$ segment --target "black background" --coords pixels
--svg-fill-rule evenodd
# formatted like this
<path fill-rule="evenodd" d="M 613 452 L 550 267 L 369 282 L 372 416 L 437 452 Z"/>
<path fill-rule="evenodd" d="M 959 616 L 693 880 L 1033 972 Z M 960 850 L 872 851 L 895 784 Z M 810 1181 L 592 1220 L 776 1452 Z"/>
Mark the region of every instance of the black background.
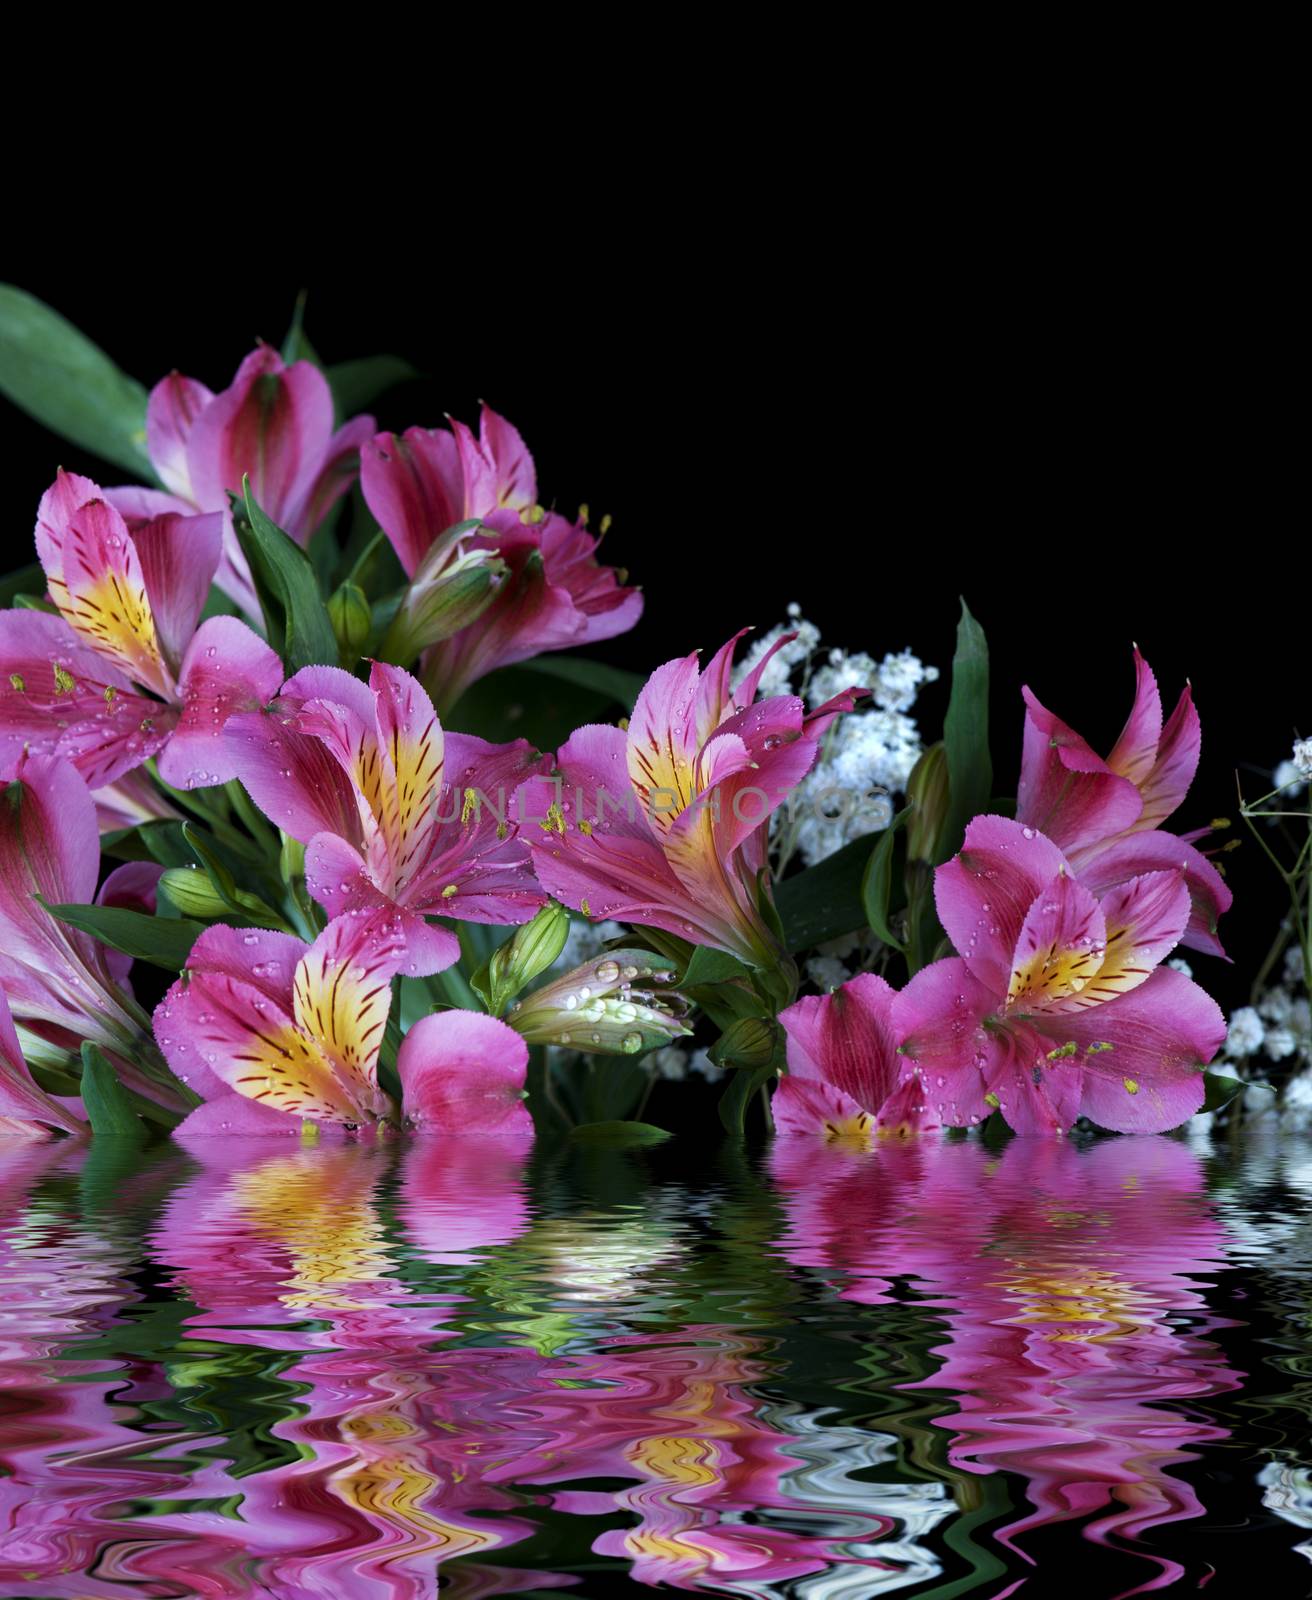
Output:
<path fill-rule="evenodd" d="M 604 553 L 646 590 L 646 612 L 637 630 L 592 652 L 641 672 L 693 647 L 712 649 L 741 625 L 772 626 L 795 599 L 830 643 L 879 655 L 908 646 L 945 673 L 917 706 L 927 738 L 939 733 L 960 594 L 987 629 L 993 659 L 992 736 L 999 792 L 1015 792 L 1024 682 L 1099 749 L 1109 748 L 1131 703 L 1133 639 L 1155 667 L 1168 709 L 1190 677 L 1205 733 L 1201 773 L 1174 829 L 1235 815 L 1235 770 L 1252 796 L 1312 721 L 1305 529 L 1292 503 L 1295 412 L 1281 383 L 1284 304 L 1274 267 L 1236 277 L 1187 251 L 1169 259 L 1068 234 L 1064 247 L 1001 267 L 938 258 L 888 284 L 865 249 L 783 237 L 636 246 L 619 259 L 602 246 L 534 243 L 435 257 L 430 276 L 393 279 L 272 271 L 244 254 L 200 284 L 165 251 L 121 272 L 23 278 L 147 386 L 175 367 L 220 389 L 257 338 L 280 343 L 299 288 L 308 288 L 306 331 L 325 362 L 393 350 L 423 371 L 375 407 L 380 426 L 435 425 L 446 411 L 473 421 L 482 397 L 517 423 L 535 456 L 543 501 L 614 516 Z M 34 507 L 59 463 L 114 482 L 122 478 L 0 401 L 7 569 L 30 561 Z M 1236 968 L 1197 957 L 1194 971 L 1227 1006 L 1240 1003 L 1281 911 L 1283 890 L 1256 848 L 1248 842 L 1224 861 L 1238 903 L 1222 930 Z"/>

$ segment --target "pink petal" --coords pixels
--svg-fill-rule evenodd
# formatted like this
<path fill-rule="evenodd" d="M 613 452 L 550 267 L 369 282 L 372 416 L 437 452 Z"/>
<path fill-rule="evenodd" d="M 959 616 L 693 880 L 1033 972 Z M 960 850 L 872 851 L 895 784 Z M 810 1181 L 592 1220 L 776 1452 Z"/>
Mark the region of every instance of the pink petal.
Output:
<path fill-rule="evenodd" d="M 406 947 L 397 919 L 387 911 L 371 917 L 345 917 L 332 920 L 298 963 L 293 986 L 293 1015 L 302 1034 L 316 1043 L 331 1063 L 353 1106 L 382 1115 L 387 1101 L 377 1086 L 376 1068 L 391 1002 L 391 981 L 400 968 Z M 347 1115 L 344 1120 L 361 1120 Z"/>
<path fill-rule="evenodd" d="M 733 659 L 738 642 L 751 630 L 744 627 L 721 647 L 701 673 L 697 694 L 695 721 L 695 736 L 698 743 L 704 745 L 718 727 L 743 706 L 750 704 L 750 699 L 736 700 L 732 686 Z"/>
<path fill-rule="evenodd" d="M 1076 862 L 1077 876 L 1101 899 L 1115 886 L 1141 874 L 1161 870 L 1177 870 L 1183 873 L 1191 901 L 1190 920 L 1180 942 L 1187 946 L 1226 958 L 1216 932 L 1220 916 L 1231 907 L 1233 895 L 1218 871 L 1202 853 L 1180 837 L 1158 830 L 1133 833 L 1097 850 L 1081 853 Z"/>
<path fill-rule="evenodd" d="M 920 1067 L 931 1105 L 948 1125 L 964 1125 L 989 1114 L 981 1071 L 996 1049 L 996 1032 L 983 1028 L 982 1021 L 994 1011 L 996 999 L 974 978 L 964 960 L 950 957 L 920 970 L 894 998 L 891 1011 L 892 1029 L 902 1056 Z"/>
<path fill-rule="evenodd" d="M 195 634 L 183 660 L 179 681 L 182 710 L 172 737 L 159 760 L 160 776 L 172 787 L 186 789 L 227 782 L 240 772 L 240 748 L 224 736 L 227 724 L 235 715 L 253 713 L 276 695 L 282 680 L 282 664 L 273 650 L 240 620 L 222 615 L 206 621 Z"/>
<path fill-rule="evenodd" d="M 1155 762 L 1162 733 L 1163 715 L 1160 695 L 1154 674 L 1136 646 L 1134 652 L 1136 676 L 1136 692 L 1134 704 L 1128 720 L 1107 760 L 1107 764 L 1112 770 L 1141 788 Z"/>
<path fill-rule="evenodd" d="M 320 832 L 334 833 L 359 846 L 364 842 L 354 788 L 336 760 L 320 740 L 297 731 L 273 712 L 231 716 L 224 731 L 231 766 L 258 807 L 279 827 L 304 843 Z"/>
<path fill-rule="evenodd" d="M 189 1114 L 173 1132 L 172 1137 L 185 1146 L 189 1140 L 219 1137 L 299 1137 L 303 1120 L 298 1116 L 254 1100 L 234 1091 L 227 1091 L 203 1103 Z"/>
<path fill-rule="evenodd" d="M 470 735 L 446 735 L 445 770 L 449 778 L 436 811 L 436 822 L 424 860 L 399 897 L 411 908 L 479 922 L 516 923 L 530 919 L 545 899 L 534 878 L 528 846 L 519 829 L 515 797 L 529 774 L 545 772 L 551 760 L 537 756 L 525 740 L 496 746 Z"/>
<path fill-rule="evenodd" d="M 451 425 L 461 467 L 466 516 L 483 516 L 502 508 L 518 510 L 532 506 L 536 499 L 536 482 L 533 461 L 518 431 L 507 421 L 484 404 L 480 418 L 480 435 L 477 442 L 466 425 L 452 419 Z"/>
<path fill-rule="evenodd" d="M 1048 835 L 1060 848 L 1072 849 L 1114 836 L 1135 825 L 1142 811 L 1142 801 L 1135 785 L 1111 770 L 1074 731 L 1045 709 L 1027 688 L 1023 691 L 1027 708 L 1016 820 Z"/>
<path fill-rule="evenodd" d="M 1063 1028 L 1080 1048 L 1079 1061 L 1084 1082 L 1082 1112 L 1101 1127 L 1121 1132 L 1154 1133 L 1174 1128 L 1200 1109 L 1204 1096 L 1203 1069 L 1223 1044 L 1227 1024 L 1218 1006 L 1199 987 L 1171 968 L 1160 968 L 1138 988 L 1078 1017 L 1063 1020 Z M 1096 1045 L 1112 1045 L 1112 1049 L 1089 1049 Z"/>
<path fill-rule="evenodd" d="M 897 1084 L 900 1067 L 892 1025 L 893 989 L 882 977 L 862 973 L 828 996 L 802 998 L 778 1017 L 786 1033 L 788 1070 L 796 1078 L 829 1082 L 867 1111 L 877 1112 Z"/>
<path fill-rule="evenodd" d="M 112 507 L 100 499 L 87 502 L 74 513 L 65 533 L 62 552 L 63 577 L 50 579 L 52 596 L 66 620 L 83 641 L 132 680 L 166 698 L 172 697 L 172 676 L 164 662 L 139 556 L 122 516 Z"/>
<path fill-rule="evenodd" d="M 430 545 L 439 534 L 464 518 L 464 490 L 456 442 L 452 434 L 444 429 L 428 430 L 415 427 L 399 436 L 382 432 L 361 448 L 361 488 L 368 507 L 390 540 L 407 575 L 412 577 Z"/>
<path fill-rule="evenodd" d="M 1010 1126 L 1017 1134 L 1049 1137 L 1067 1134 L 1080 1112 L 1083 1083 L 1079 1058 L 1062 1056 L 1049 1058 L 1053 1040 L 1064 1034 L 1066 1018 L 1053 1017 L 1044 1021 L 1047 1037 L 1023 1025 L 1012 1024 L 995 1039 L 982 1073 L 986 1090 Z"/>
<path fill-rule="evenodd" d="M 155 385 L 149 397 L 146 418 L 146 442 L 151 461 L 160 479 L 170 492 L 193 504 L 197 501 L 191 482 L 187 454 L 191 434 L 197 418 L 214 397 L 205 385 L 175 371 Z"/>
<path fill-rule="evenodd" d="M 939 920 L 972 972 L 1000 1000 L 1008 991 L 1012 968 L 1011 959 L 1033 901 L 1066 864 L 1057 845 L 1034 829 L 999 816 L 987 815 L 974 818 L 967 828 L 962 852 L 936 870 L 934 890 Z"/>
<path fill-rule="evenodd" d="M 188 470 L 198 505 L 207 510 L 224 507 L 228 493 L 241 494 L 243 474 L 249 476 L 252 494 L 266 514 L 285 531 L 289 515 L 301 504 L 318 474 L 333 430 L 333 407 L 327 380 L 305 360 L 286 368 L 274 350 L 261 346 L 244 360 L 231 386 L 216 396 L 195 419 L 187 447 Z"/>
<path fill-rule="evenodd" d="M 423 1017 L 410 1030 L 401 1044 L 397 1065 L 403 1088 L 405 1116 L 417 1127 L 449 1135 L 532 1139 L 532 1121 L 522 1101 L 528 1058 L 528 1047 L 514 1030 L 496 1019 L 471 1012 L 454 1010 Z"/>
<path fill-rule="evenodd" d="M 1103 961 L 1086 994 L 1092 1003 L 1106 1002 L 1114 995 L 1138 987 L 1171 952 L 1185 931 L 1191 912 L 1190 896 L 1182 872 L 1166 871 L 1140 875 L 1108 891 L 1101 899 L 1107 927 L 1107 947 Z"/>
<path fill-rule="evenodd" d="M 1144 829 L 1154 828 L 1177 810 L 1185 798 L 1197 770 L 1201 746 L 1201 727 L 1190 689 L 1186 687 L 1163 732 L 1152 769 L 1140 785 L 1143 801 L 1143 811 L 1137 827 Z"/>
<path fill-rule="evenodd" d="M 102 834 L 156 820 L 178 820 L 179 814 L 168 802 L 146 772 L 139 769 L 93 790 L 99 828 Z"/>
<path fill-rule="evenodd" d="M 71 763 L 58 758 L 31 755 L 18 763 L 16 771 L 5 774 L 11 781 L 5 795 L 4 825 L 0 829 L 0 916 L 7 924 L 3 950 L 10 956 L 28 953 L 39 962 L 50 946 L 84 938 L 56 922 L 32 898 L 37 891 L 49 902 L 87 904 L 94 899 L 99 870 L 99 835 L 91 793 Z"/>
<path fill-rule="evenodd" d="M 936 1131 L 941 1127 L 941 1112 L 933 1109 L 930 1089 L 921 1070 L 917 1068 L 904 1073 L 899 1083 L 885 1101 L 879 1111 L 876 1137 L 882 1141 L 892 1140 L 903 1141 Z"/>
<path fill-rule="evenodd" d="M 224 520 L 220 512 L 197 516 L 164 515 L 138 526 L 132 534 L 160 644 L 171 671 L 176 672 L 193 637 L 222 553 Z"/>
<path fill-rule="evenodd" d="M 777 1133 L 786 1136 L 815 1138 L 864 1146 L 873 1141 L 875 1130 L 875 1115 L 834 1084 L 821 1078 L 800 1077 L 790 1072 L 778 1082 L 771 1098 L 771 1110 Z"/>
<path fill-rule="evenodd" d="M 37 611 L 0 611 L 0 767 L 11 767 L 24 753 L 63 757 L 73 762 L 92 787 L 111 784 L 162 748 L 177 713 L 134 690 L 126 677 L 90 646 L 82 642 L 62 618 Z"/>
<path fill-rule="evenodd" d="M 59 469 L 54 483 L 43 495 L 39 504 L 35 535 L 37 553 L 48 580 L 57 581 L 63 578 L 64 545 L 69 526 L 79 509 L 90 501 L 105 498 L 98 485 L 86 477 Z"/>
<path fill-rule="evenodd" d="M 683 658 L 668 661 L 653 672 L 640 692 L 628 725 L 626 757 L 628 775 L 654 830 L 659 834 L 667 833 L 677 812 L 658 811 L 663 799 L 686 805 L 693 792 L 692 766 L 698 752 L 695 711 L 699 682 L 698 659 L 695 652 Z"/>
<path fill-rule="evenodd" d="M 389 911 L 400 918 L 406 949 L 403 971 L 412 976 L 427 976 L 446 970 L 460 958 L 459 939 L 449 930 L 426 923 L 422 915 L 396 905 L 374 883 L 360 854 L 342 839 L 328 832 L 314 836 L 306 846 L 305 865 L 306 885 L 312 895 L 334 919 L 361 912 Z"/>
<path fill-rule="evenodd" d="M 377 737 L 383 754 L 382 800 L 383 822 L 395 887 L 402 887 L 421 867 L 437 823 L 444 768 L 444 735 L 432 704 L 417 680 L 401 669 L 381 663 L 372 664 L 369 686 L 375 696 Z"/>
<path fill-rule="evenodd" d="M 1094 896 L 1063 868 L 1039 893 L 1026 914 L 1012 958 L 1007 1007 L 1010 1012 L 1064 1012 L 1096 1003 L 1090 994 L 1102 965 L 1107 937 L 1104 913 Z"/>
<path fill-rule="evenodd" d="M 374 434 L 376 424 L 373 416 L 361 415 L 350 420 L 333 434 L 326 446 L 321 467 L 302 501 L 288 513 L 289 534 L 303 544 L 320 525 L 337 501 L 350 489 L 358 474 L 361 450 Z"/>
<path fill-rule="evenodd" d="M 72 1133 L 84 1133 L 85 1127 L 71 1111 L 37 1085 L 23 1057 L 6 996 L 0 989 L 0 1122 L 13 1118 L 17 1123 Z"/>

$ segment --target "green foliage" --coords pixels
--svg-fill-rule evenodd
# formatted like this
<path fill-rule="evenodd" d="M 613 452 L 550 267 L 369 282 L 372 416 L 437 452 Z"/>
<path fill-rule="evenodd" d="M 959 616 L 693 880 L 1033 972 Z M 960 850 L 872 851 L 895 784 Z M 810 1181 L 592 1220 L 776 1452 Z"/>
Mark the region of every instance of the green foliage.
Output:
<path fill-rule="evenodd" d="M 155 481 L 145 443 L 146 389 L 124 373 L 100 349 L 56 311 L 17 286 L 0 284 L 0 390 L 15 404 L 57 434 L 139 478 Z"/>
<path fill-rule="evenodd" d="M 255 500 L 248 479 L 243 479 L 243 501 L 234 503 L 234 524 L 239 542 L 249 564 L 265 621 L 267 638 L 282 657 L 289 675 L 311 664 L 337 665 L 339 652 L 337 638 L 313 568 L 306 554 L 266 515 Z"/>

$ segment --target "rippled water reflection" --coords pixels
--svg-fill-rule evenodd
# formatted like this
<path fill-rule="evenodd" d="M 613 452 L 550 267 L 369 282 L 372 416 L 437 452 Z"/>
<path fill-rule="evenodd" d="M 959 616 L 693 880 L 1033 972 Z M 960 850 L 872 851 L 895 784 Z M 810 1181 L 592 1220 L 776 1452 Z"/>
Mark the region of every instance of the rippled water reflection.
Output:
<path fill-rule="evenodd" d="M 1237 1592 L 1260 1563 L 1271 1594 L 1306 1594 L 1312 1544 L 1309 1415 L 1312 1146 L 1291 1143 L 1210 1150 L 1148 1137 L 1063 1145 L 1015 1140 L 998 1152 L 971 1141 L 858 1155 L 720 1151 L 694 1163 L 680 1152 L 537 1154 L 529 1166 L 500 1150 L 435 1145 L 270 1149 L 234 1142 L 205 1154 L 7 1147 L 0 1155 L 0 1593 L 6 1596 L 315 1596 L 389 1600 L 570 1591 L 590 1598 L 660 1586 L 749 1596 L 1052 1595 L 1080 1579 L 1087 1594 Z"/>

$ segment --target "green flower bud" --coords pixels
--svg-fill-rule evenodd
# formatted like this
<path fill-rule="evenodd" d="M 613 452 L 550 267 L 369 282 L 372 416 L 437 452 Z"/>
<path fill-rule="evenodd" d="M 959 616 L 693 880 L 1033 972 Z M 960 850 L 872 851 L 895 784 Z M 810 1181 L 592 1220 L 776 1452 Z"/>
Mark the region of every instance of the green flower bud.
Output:
<path fill-rule="evenodd" d="M 207 873 L 199 868 L 180 867 L 166 870 L 158 881 L 169 901 L 183 916 L 207 921 L 228 919 L 233 915 L 233 909 L 215 887 Z M 268 909 L 260 898 L 238 889 L 235 895 L 238 905 L 255 917 L 262 919 L 268 916 Z"/>
<path fill-rule="evenodd" d="M 512 937 L 497 949 L 472 981 L 473 986 L 485 1000 L 493 1014 L 499 1016 L 520 991 L 549 968 L 560 955 L 568 936 L 570 919 L 567 911 L 553 900 L 549 902 L 529 923 L 518 928 Z"/>
<path fill-rule="evenodd" d="M 583 964 L 513 1005 L 506 1019 L 530 1044 L 558 1044 L 589 1053 L 635 1055 L 692 1032 L 685 1020 L 690 1004 L 685 995 L 671 988 L 676 973 L 675 963 L 648 950 L 618 949 Z"/>
<path fill-rule="evenodd" d="M 780 1043 L 778 1024 L 764 1017 L 745 1017 L 737 1020 L 728 1027 L 707 1054 L 715 1065 L 726 1068 L 757 1068 L 767 1066 L 775 1059 Z"/>
<path fill-rule="evenodd" d="M 494 597 L 507 567 L 491 548 L 467 548 L 465 541 L 479 528 L 477 522 L 464 522 L 445 532 L 431 545 L 403 597 L 379 653 L 385 660 L 405 666 L 430 645 L 448 638 L 474 623 Z"/>
<path fill-rule="evenodd" d="M 338 644 L 340 663 L 347 668 L 353 667 L 367 647 L 372 627 L 372 615 L 368 599 L 361 588 L 352 582 L 342 584 L 327 601 L 327 609 Z"/>
<path fill-rule="evenodd" d="M 948 771 L 945 745 L 941 741 L 926 749 L 914 767 L 907 785 L 908 816 L 906 828 L 908 860 L 938 864 L 950 807 Z"/>

